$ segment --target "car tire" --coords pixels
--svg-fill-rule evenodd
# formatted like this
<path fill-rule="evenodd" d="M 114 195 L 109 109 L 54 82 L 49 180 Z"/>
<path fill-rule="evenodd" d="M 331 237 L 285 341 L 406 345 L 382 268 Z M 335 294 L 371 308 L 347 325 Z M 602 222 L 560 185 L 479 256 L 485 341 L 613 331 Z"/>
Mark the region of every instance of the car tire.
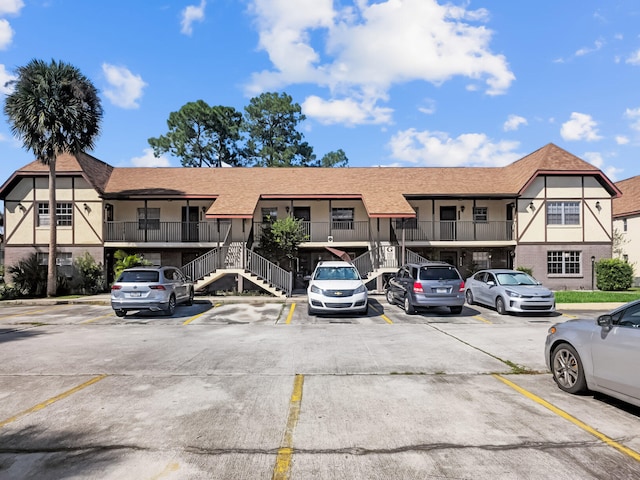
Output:
<path fill-rule="evenodd" d="M 358 312 L 361 315 L 367 315 L 368 313 L 368 302 L 363 308 L 362 310 Z"/>
<path fill-rule="evenodd" d="M 126 313 L 126 311 L 124 310 L 119 309 L 115 310 L 115 315 L 118 317 L 125 317 Z"/>
<path fill-rule="evenodd" d="M 396 303 L 395 300 L 393 293 L 389 288 L 386 292 L 386 299 L 389 305 L 393 305 Z"/>
<path fill-rule="evenodd" d="M 176 299 L 173 293 L 170 297 L 167 307 L 164 311 L 166 316 L 171 316 L 174 314 L 176 306 Z"/>
<path fill-rule="evenodd" d="M 308 304 L 308 307 L 307 312 L 309 316 L 315 315 L 315 313 L 313 309 L 312 309 L 310 304 Z"/>
<path fill-rule="evenodd" d="M 462 311 L 463 307 L 461 306 L 450 306 L 449 308 L 451 313 L 454 314 L 460 314 Z"/>
<path fill-rule="evenodd" d="M 416 313 L 416 309 L 415 308 L 412 304 L 410 299 L 408 295 L 404 297 L 404 305 L 405 313 L 409 315 L 412 315 Z"/>
<path fill-rule="evenodd" d="M 189 295 L 187 300 L 184 305 L 191 306 L 193 305 L 194 295 L 194 290 L 192 289 L 190 289 Z"/>
<path fill-rule="evenodd" d="M 467 304 L 471 306 L 475 304 L 475 303 L 472 291 L 469 289 L 468 289 L 465 294 L 465 296 Z"/>
<path fill-rule="evenodd" d="M 575 394 L 583 392 L 587 390 L 587 386 L 582 363 L 579 355 L 573 346 L 567 343 L 562 343 L 553 350 L 551 358 L 551 367 L 554 380 L 559 388 L 569 393 Z"/>
<path fill-rule="evenodd" d="M 497 297 L 496 302 L 496 309 L 497 313 L 501 315 L 505 315 L 507 313 L 506 308 L 504 301 L 502 297 Z"/>

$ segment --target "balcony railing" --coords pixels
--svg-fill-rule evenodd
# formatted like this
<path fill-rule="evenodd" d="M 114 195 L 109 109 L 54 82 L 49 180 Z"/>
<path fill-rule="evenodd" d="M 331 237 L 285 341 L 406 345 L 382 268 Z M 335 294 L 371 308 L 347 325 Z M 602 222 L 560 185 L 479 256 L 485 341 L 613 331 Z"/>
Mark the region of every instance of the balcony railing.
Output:
<path fill-rule="evenodd" d="M 403 224 L 400 220 L 393 224 L 397 240 L 414 241 L 506 241 L 513 240 L 513 221 L 493 221 L 485 222 L 463 221 L 407 221 Z"/>
<path fill-rule="evenodd" d="M 149 219 L 145 229 L 144 219 L 139 221 L 117 221 L 105 222 L 104 242 L 134 242 L 138 243 L 153 242 L 173 243 L 192 242 L 210 243 L 217 242 L 223 242 L 231 226 L 229 223 L 206 222 L 160 222 Z"/>
<path fill-rule="evenodd" d="M 321 222 L 301 221 L 303 232 L 306 237 L 305 242 L 344 242 L 369 241 L 370 238 L 368 221 L 345 221 Z M 268 223 L 256 223 L 254 228 L 255 236 L 255 240 L 259 242 L 262 229 L 269 225 Z"/>

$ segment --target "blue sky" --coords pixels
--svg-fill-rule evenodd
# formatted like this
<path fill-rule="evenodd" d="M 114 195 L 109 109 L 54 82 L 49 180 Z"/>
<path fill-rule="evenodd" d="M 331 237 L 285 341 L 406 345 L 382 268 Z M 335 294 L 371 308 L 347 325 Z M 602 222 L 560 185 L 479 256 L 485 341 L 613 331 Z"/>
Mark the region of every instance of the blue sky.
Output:
<path fill-rule="evenodd" d="M 179 159 L 170 157 L 154 158 L 146 139 L 166 133 L 167 116 L 188 102 L 201 99 L 212 105 L 232 106 L 242 112 L 250 98 L 266 91 L 287 92 L 302 107 L 307 119 L 300 127 L 318 157 L 340 148 L 346 152 L 350 166 L 497 166 L 507 164 L 551 142 L 596 165 L 615 181 L 640 174 L 640 3 L 635 0 L 539 0 L 535 2 L 475 0 L 445 2 L 441 0 L 106 0 L 0 0 L 0 95 L 3 101 L 16 68 L 35 58 L 68 62 L 79 68 L 99 89 L 104 109 L 103 129 L 92 154 L 114 166 L 180 166 Z M 33 158 L 10 133 L 10 125 L 3 114 L 0 126 L 0 183 Z"/>

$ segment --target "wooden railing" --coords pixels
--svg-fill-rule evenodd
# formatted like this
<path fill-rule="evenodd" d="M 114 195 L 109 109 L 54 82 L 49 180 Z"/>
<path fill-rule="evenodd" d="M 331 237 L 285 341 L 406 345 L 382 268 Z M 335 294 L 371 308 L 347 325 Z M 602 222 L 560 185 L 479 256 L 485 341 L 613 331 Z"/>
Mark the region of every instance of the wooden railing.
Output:
<path fill-rule="evenodd" d="M 106 221 L 104 227 L 104 242 L 135 242 L 139 243 L 152 242 L 176 243 L 189 242 L 211 243 L 224 241 L 231 227 L 230 223 L 206 222 L 160 222 L 152 220 L 141 221 Z"/>

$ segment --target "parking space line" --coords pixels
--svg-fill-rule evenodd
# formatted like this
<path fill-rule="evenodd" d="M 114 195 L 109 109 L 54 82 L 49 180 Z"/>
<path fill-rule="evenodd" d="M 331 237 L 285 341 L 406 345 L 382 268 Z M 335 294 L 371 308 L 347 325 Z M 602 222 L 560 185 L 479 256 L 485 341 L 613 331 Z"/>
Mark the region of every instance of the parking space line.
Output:
<path fill-rule="evenodd" d="M 563 313 L 562 312 L 562 316 L 572 319 L 578 318 L 577 316 L 569 314 Z"/>
<path fill-rule="evenodd" d="M 149 478 L 149 480 L 158 480 L 165 477 L 169 476 L 172 473 L 179 470 L 180 466 L 179 463 L 176 462 L 168 464 L 163 471 Z"/>
<path fill-rule="evenodd" d="M 296 303 L 292 303 L 290 309 L 290 310 L 285 323 L 288 325 L 290 324 L 293 316 L 294 311 L 296 307 Z"/>
<path fill-rule="evenodd" d="M 222 305 L 222 303 L 215 303 L 212 308 L 198 314 L 184 321 L 182 325 L 188 325 L 192 322 L 211 310 Z"/>
<path fill-rule="evenodd" d="M 3 320 L 14 317 L 19 316 L 23 316 L 31 314 L 41 313 L 49 310 L 47 309 L 40 309 L 40 310 L 24 312 L 9 315 L 0 317 L 0 321 Z"/>
<path fill-rule="evenodd" d="M 108 314 L 97 317 L 79 322 L 79 324 L 87 324 L 104 318 L 113 317 L 114 315 L 115 314 L 112 313 Z"/>
<path fill-rule="evenodd" d="M 273 473 L 272 480 L 288 480 L 289 478 L 293 453 L 293 433 L 299 417 L 301 404 L 304 379 L 304 374 L 296 374 L 294 381 L 294 386 L 289 405 L 289 413 L 285 431 L 282 442 L 277 454 L 275 467 Z"/>
<path fill-rule="evenodd" d="M 471 317 L 477 320 L 481 321 L 488 324 L 492 324 L 492 322 L 486 319 L 485 319 L 479 315 L 478 315 Z"/>
<path fill-rule="evenodd" d="M 103 379 L 108 375 L 102 374 L 69 390 L 47 400 L 13 416 L 7 419 L 0 421 L 0 428 L 21 418 L 22 417 L 40 410 L 81 390 Z"/>
<path fill-rule="evenodd" d="M 380 315 L 383 320 L 389 324 L 393 324 L 393 321 L 387 317 L 384 313 L 371 305 L 369 305 L 369 309 L 370 308 Z"/>
<path fill-rule="evenodd" d="M 564 411 L 507 379 L 495 373 L 493 376 L 526 397 L 543 406 L 559 416 L 569 421 L 580 428 L 594 436 L 603 442 L 635 460 L 640 461 L 640 453 L 637 452 L 617 442 Z"/>

